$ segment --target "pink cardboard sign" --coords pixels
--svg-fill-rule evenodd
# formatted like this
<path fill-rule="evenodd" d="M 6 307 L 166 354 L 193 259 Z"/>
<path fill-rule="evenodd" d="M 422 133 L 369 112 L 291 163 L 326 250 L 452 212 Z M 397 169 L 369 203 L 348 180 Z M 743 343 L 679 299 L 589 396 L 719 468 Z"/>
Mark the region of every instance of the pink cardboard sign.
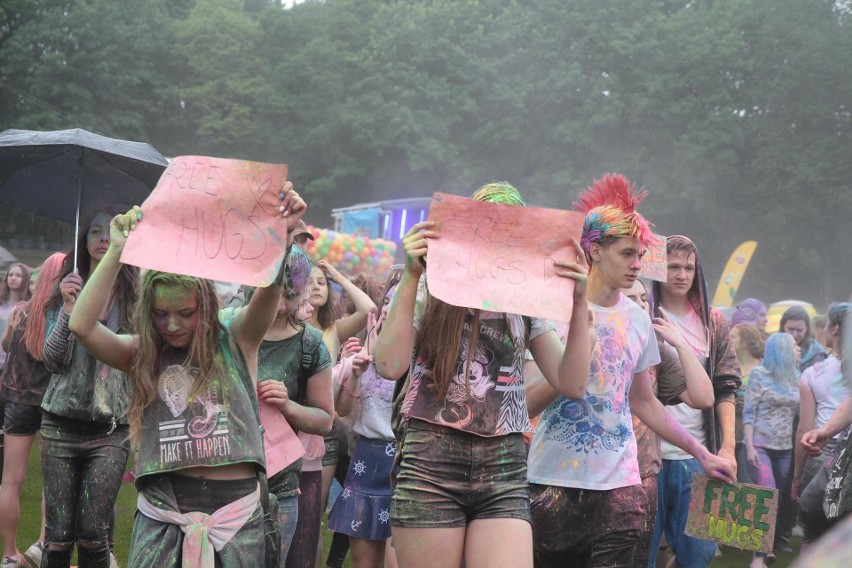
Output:
<path fill-rule="evenodd" d="M 278 409 L 268 404 L 260 402 L 260 419 L 264 429 L 263 439 L 266 458 L 266 473 L 270 478 L 300 458 L 305 454 L 305 448 L 290 425 Z"/>
<path fill-rule="evenodd" d="M 288 166 L 200 156 L 180 156 L 172 160 L 152 193 L 143 204 L 143 220 L 128 238 L 121 258 L 122 262 L 145 268 L 255 286 L 266 286 L 276 277 L 286 249 L 286 223 L 278 212 L 279 194 L 288 174 Z"/>
<path fill-rule="evenodd" d="M 657 281 L 665 282 L 667 277 L 667 264 L 666 237 L 654 233 L 652 245 L 646 251 L 641 262 L 640 277 L 647 278 Z"/>
<path fill-rule="evenodd" d="M 576 212 L 488 203 L 442 193 L 434 193 L 428 219 L 441 223 L 441 237 L 428 242 L 427 282 L 430 293 L 441 300 L 454 305 L 497 312 L 505 312 L 564 321 L 569 321 L 572 307 L 573 280 L 555 275 L 554 261 L 576 261 L 577 254 L 571 243 L 572 236 L 580 241 L 584 216 Z"/>

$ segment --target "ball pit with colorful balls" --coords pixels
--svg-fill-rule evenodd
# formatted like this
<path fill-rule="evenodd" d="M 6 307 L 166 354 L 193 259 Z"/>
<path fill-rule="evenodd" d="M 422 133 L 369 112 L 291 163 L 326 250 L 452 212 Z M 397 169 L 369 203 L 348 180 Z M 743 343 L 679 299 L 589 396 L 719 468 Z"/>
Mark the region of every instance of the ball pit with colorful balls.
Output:
<path fill-rule="evenodd" d="M 352 277 L 362 272 L 373 274 L 379 278 L 386 278 L 394 261 L 394 256 L 397 246 L 394 242 L 381 239 L 375 239 L 338 232 L 330 229 L 325 229 L 307 226 L 314 239 L 307 242 L 307 251 L 313 262 L 324 259 L 348 277 Z"/>

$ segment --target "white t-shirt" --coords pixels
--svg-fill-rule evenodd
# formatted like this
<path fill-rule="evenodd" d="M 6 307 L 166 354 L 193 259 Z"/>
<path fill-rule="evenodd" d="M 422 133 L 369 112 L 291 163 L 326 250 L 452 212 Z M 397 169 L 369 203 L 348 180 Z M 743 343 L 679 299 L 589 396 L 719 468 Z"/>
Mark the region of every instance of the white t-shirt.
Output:
<path fill-rule="evenodd" d="M 391 424 L 392 405 L 395 382 L 383 378 L 377 374 L 374 364 L 370 364 L 360 378 L 359 389 L 361 400 L 361 411 L 354 422 L 353 431 L 367 438 L 391 441 L 395 439 Z"/>
<path fill-rule="evenodd" d="M 813 393 L 816 403 L 816 412 L 814 424 L 814 428 L 820 428 L 826 424 L 838 407 L 849 394 L 848 388 L 842 371 L 840 359 L 835 356 L 831 356 L 826 359 L 808 368 L 801 376 L 801 383 L 809 388 Z M 833 438 L 838 439 L 844 434 L 841 432 Z"/>
<path fill-rule="evenodd" d="M 683 316 L 677 316 L 668 312 L 669 318 L 678 328 L 702 365 L 705 365 L 709 356 L 707 331 L 697 313 L 690 307 L 689 313 Z M 665 407 L 667 411 L 694 437 L 704 446 L 706 440 L 704 425 L 703 411 L 691 407 L 685 403 Z M 676 446 L 661 439 L 662 458 L 668 460 L 682 460 L 691 459 L 694 457 Z"/>
<path fill-rule="evenodd" d="M 649 316 L 636 304 L 622 294 L 614 307 L 609 308 L 588 304 L 594 313 L 597 340 L 592 357 L 590 380 L 584 398 L 577 400 L 560 397 L 543 412 L 535 432 L 529 454 L 529 478 L 531 483 L 596 490 L 607 490 L 641 483 L 628 394 L 635 374 L 643 371 L 660 362 L 659 350 Z"/>

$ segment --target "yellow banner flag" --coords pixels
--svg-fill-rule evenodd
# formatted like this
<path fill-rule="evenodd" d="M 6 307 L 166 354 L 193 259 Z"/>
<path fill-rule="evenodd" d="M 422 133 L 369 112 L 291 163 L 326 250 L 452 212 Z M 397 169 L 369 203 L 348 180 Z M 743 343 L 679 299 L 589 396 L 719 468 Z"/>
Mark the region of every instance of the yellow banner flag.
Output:
<path fill-rule="evenodd" d="M 732 254 L 727 263 L 718 284 L 712 300 L 712 305 L 720 307 L 732 307 L 734 299 L 745 272 L 758 244 L 756 241 L 746 241 L 739 245 Z"/>

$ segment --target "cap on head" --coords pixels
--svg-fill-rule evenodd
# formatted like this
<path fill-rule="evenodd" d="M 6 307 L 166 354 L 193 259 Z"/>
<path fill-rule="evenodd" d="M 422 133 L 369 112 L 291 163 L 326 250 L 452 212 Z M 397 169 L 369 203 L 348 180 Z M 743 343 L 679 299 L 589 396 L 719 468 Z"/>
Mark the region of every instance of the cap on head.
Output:
<path fill-rule="evenodd" d="M 306 223 L 302 220 L 299 220 L 293 230 L 293 234 L 294 238 L 301 236 L 305 236 L 309 239 L 314 240 L 314 236 L 307 227 Z"/>
<path fill-rule="evenodd" d="M 631 184 L 624 175 L 614 173 L 610 173 L 597 180 L 574 201 L 573 206 L 575 210 L 586 214 L 584 221 L 581 242 L 582 249 L 588 254 L 592 243 L 600 243 L 609 238 L 636 237 L 646 248 L 652 244 L 652 233 L 650 223 L 635 208 L 647 195 L 646 191 L 636 189 L 635 184 Z"/>

